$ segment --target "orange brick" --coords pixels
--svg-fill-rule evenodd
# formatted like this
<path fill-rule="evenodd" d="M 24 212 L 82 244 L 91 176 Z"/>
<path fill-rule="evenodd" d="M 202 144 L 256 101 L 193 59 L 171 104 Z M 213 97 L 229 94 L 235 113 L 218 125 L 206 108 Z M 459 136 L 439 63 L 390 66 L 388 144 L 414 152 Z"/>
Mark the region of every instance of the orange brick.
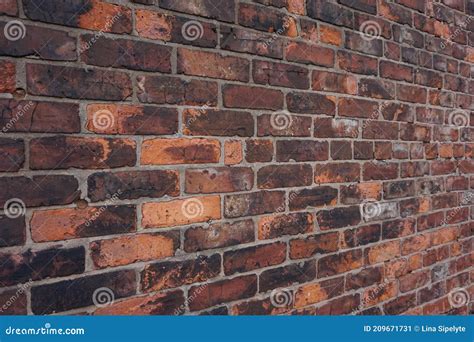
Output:
<path fill-rule="evenodd" d="M 320 38 L 321 42 L 332 45 L 339 46 L 342 44 L 342 34 L 341 30 L 338 29 L 333 27 L 321 24 L 319 29 L 320 31 Z"/>
<path fill-rule="evenodd" d="M 164 202 L 144 203 L 142 210 L 143 217 L 142 224 L 145 228 L 164 227 L 168 227 L 184 225 L 200 222 L 204 222 L 221 218 L 221 204 L 219 196 L 205 196 Z"/>
<path fill-rule="evenodd" d="M 214 163 L 219 162 L 220 156 L 220 143 L 218 140 L 208 139 L 192 139 L 181 138 L 177 139 L 152 139 L 144 141 L 142 145 L 141 163 L 145 165 L 161 165 L 184 164 L 191 164 Z"/>
<path fill-rule="evenodd" d="M 234 165 L 239 164 L 242 162 L 243 158 L 243 150 L 241 141 L 236 140 L 232 140 L 230 141 L 226 141 L 224 147 L 224 163 L 227 165 Z"/>
<path fill-rule="evenodd" d="M 391 241 L 389 242 L 385 242 L 369 248 L 366 252 L 367 254 L 367 259 L 370 264 L 373 264 L 381 262 L 392 259 L 396 257 L 400 256 L 400 241 Z"/>
<path fill-rule="evenodd" d="M 130 264 L 138 261 L 142 261 L 166 258 L 174 255 L 175 251 L 179 246 L 179 236 L 178 232 L 171 232 L 162 234 L 142 234 L 92 242 L 90 245 L 92 258 L 94 263 L 97 268 L 111 267 Z"/>

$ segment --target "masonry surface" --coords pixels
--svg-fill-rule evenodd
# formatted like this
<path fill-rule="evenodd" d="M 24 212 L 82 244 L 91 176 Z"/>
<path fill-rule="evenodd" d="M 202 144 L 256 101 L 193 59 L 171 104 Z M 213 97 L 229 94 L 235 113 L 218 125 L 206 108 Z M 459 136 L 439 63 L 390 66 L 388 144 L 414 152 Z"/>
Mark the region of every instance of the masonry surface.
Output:
<path fill-rule="evenodd" d="M 167 314 L 270 315 L 279 314 L 336 315 L 351 314 L 470 314 L 474 297 L 473 237 L 474 217 L 474 2 L 467 0 L 132 0 L 0 0 L 0 314 Z"/>

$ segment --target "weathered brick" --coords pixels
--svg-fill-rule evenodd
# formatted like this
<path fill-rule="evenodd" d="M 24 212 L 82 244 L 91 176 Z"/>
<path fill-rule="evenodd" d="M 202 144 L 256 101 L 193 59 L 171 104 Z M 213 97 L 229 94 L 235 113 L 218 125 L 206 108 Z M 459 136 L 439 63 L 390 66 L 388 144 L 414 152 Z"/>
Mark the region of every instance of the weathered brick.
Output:
<path fill-rule="evenodd" d="M 32 139 L 30 143 L 30 167 L 33 169 L 63 169 L 72 168 L 89 169 L 112 168 L 127 166 L 134 166 L 136 162 L 136 148 L 134 140 L 125 139 L 91 138 L 60 136 L 40 138 Z"/>
<path fill-rule="evenodd" d="M 363 265 L 362 250 L 358 249 L 357 250 L 353 250 L 323 257 L 319 259 L 318 264 L 318 278 L 336 275 L 342 273 L 355 269 L 359 268 Z"/>
<path fill-rule="evenodd" d="M 360 165 L 356 163 L 346 162 L 341 163 L 330 163 L 326 164 L 316 165 L 315 172 L 315 183 L 334 183 L 351 182 L 355 182 L 360 180 Z"/>
<path fill-rule="evenodd" d="M 260 292 L 265 292 L 269 290 L 290 285 L 294 283 L 304 283 L 315 279 L 316 275 L 316 261 L 309 261 L 301 264 L 292 264 L 264 271 L 259 276 L 259 286 Z"/>
<path fill-rule="evenodd" d="M 23 245 L 26 240 L 26 230 L 25 219 L 22 215 L 16 218 L 11 218 L 0 214 L 0 225 L 2 228 L 2 234 L 0 238 L 0 247 L 6 247 L 19 245 Z"/>
<path fill-rule="evenodd" d="M 299 287 L 295 294 L 295 307 L 301 307 L 312 304 L 318 303 L 330 298 L 336 297 L 342 294 L 344 290 L 344 277 L 332 278 L 334 279 L 324 280 L 316 283 L 312 283 Z"/>
<path fill-rule="evenodd" d="M 353 76 L 340 73 L 337 73 L 315 70 L 312 73 L 312 89 L 316 91 L 327 91 L 340 93 L 353 94 L 357 94 L 357 79 Z"/>
<path fill-rule="evenodd" d="M 247 276 L 242 276 L 210 283 L 204 286 L 202 285 L 197 285 L 190 288 L 188 296 L 195 299 L 189 302 L 189 307 L 191 311 L 201 310 L 221 303 L 230 302 L 239 299 L 243 299 L 251 297 L 257 292 L 257 277 L 254 275 L 249 275 Z"/>
<path fill-rule="evenodd" d="M 243 167 L 239 168 L 235 167 L 231 168 L 225 167 L 220 167 L 218 168 L 196 169 L 187 169 L 185 175 L 185 191 L 190 194 L 205 193 L 227 192 L 246 191 L 251 190 L 253 186 L 253 179 L 254 175 L 252 169 Z"/>
<path fill-rule="evenodd" d="M 230 223 L 218 223 L 212 224 L 208 227 L 193 227 L 187 230 L 184 235 L 184 249 L 188 252 L 194 252 L 209 249 L 219 248 L 233 246 L 239 244 L 243 244 L 255 241 L 255 231 L 253 222 L 249 220 Z"/>
<path fill-rule="evenodd" d="M 310 236 L 306 238 L 294 239 L 290 241 L 290 258 L 293 259 L 308 258 L 314 255 L 335 252 L 339 249 L 339 234 L 336 232 L 331 232 L 329 233 L 319 234 Z"/>
<path fill-rule="evenodd" d="M 308 188 L 296 191 L 291 191 L 289 195 L 289 206 L 290 210 L 296 210 L 305 209 L 309 207 L 322 207 L 328 205 L 335 205 L 337 201 L 337 197 L 338 193 L 337 189 L 329 186 L 322 186 L 314 188 Z"/>
<path fill-rule="evenodd" d="M 261 240 L 274 238 L 289 235 L 296 235 L 306 233 L 313 231 L 314 225 L 314 218 L 312 214 L 306 213 L 295 213 L 276 215 L 269 216 L 261 218 L 258 223 L 258 238 Z"/>
<path fill-rule="evenodd" d="M 359 124 L 357 120 L 345 119 L 337 119 L 329 118 L 323 117 L 325 118 L 314 118 L 314 136 L 317 138 L 353 138 L 358 136 L 359 128 Z"/>
<path fill-rule="evenodd" d="M 290 165 L 270 165 L 260 168 L 257 172 L 257 185 L 259 189 L 268 189 L 285 187 L 306 186 L 311 185 L 313 180 L 313 170 L 310 164 L 300 164 Z"/>
<path fill-rule="evenodd" d="M 272 86 L 276 86 L 300 89 L 309 89 L 309 77 L 308 79 L 309 72 L 306 68 L 282 63 L 274 63 L 266 61 L 255 60 L 253 63 L 253 79 L 255 83 L 262 84 L 267 84 Z"/>
<path fill-rule="evenodd" d="M 248 60 L 232 56 L 225 56 L 218 54 L 207 52 L 180 48 L 178 51 L 178 57 L 177 66 L 178 72 L 187 75 L 199 76 L 206 77 L 247 82 L 249 81 L 249 75 L 250 65 Z M 206 59 L 206 63 L 201 62 Z"/>
<path fill-rule="evenodd" d="M 88 207 L 83 209 L 75 208 L 54 209 L 37 211 L 33 213 L 30 223 L 31 231 L 31 238 L 36 242 L 57 241 L 97 236 L 129 233 L 136 230 L 136 211 L 134 206 L 118 206 Z"/>
<path fill-rule="evenodd" d="M 371 75 L 377 75 L 378 71 L 378 63 L 377 59 L 370 57 L 362 55 L 352 53 L 344 51 L 337 51 L 337 63 L 340 68 L 347 71 L 360 74 Z"/>
<path fill-rule="evenodd" d="M 280 210 L 284 209 L 284 202 L 285 194 L 280 191 L 261 191 L 250 193 L 224 196 L 224 213 L 225 217 L 233 218 L 237 217 L 257 215 L 276 212 Z"/>
<path fill-rule="evenodd" d="M 286 243 L 277 242 L 272 244 L 260 245 L 254 247 L 250 247 L 233 251 L 224 252 L 224 262 L 223 260 L 224 272 L 228 275 L 251 271 L 257 269 L 280 264 L 286 259 Z"/>
<path fill-rule="evenodd" d="M 358 228 L 351 229 L 344 231 L 342 243 L 342 246 L 347 247 L 355 247 L 362 246 L 379 241 L 380 239 L 380 225 L 376 224 L 372 224 L 370 225 L 362 226 Z"/>
<path fill-rule="evenodd" d="M 307 116 L 302 116 L 292 115 L 285 113 L 278 113 L 266 114 L 258 116 L 257 123 L 258 130 L 257 132 L 258 136 L 290 136 L 307 137 L 311 136 L 311 130 L 312 118 Z"/>
<path fill-rule="evenodd" d="M 104 273 L 83 277 L 71 280 L 66 280 L 49 284 L 35 286 L 31 290 L 31 302 L 33 314 L 48 314 L 56 312 L 60 312 L 93 305 L 95 298 L 94 293 L 98 296 L 97 289 L 104 288 L 108 288 L 114 295 L 115 300 L 125 297 L 131 296 L 136 293 L 136 275 L 134 270 L 121 270 L 119 271 Z M 50 296 L 51 293 L 62 294 L 55 296 Z"/>
<path fill-rule="evenodd" d="M 343 116 L 349 117 L 370 118 L 375 119 L 379 117 L 378 110 L 379 107 L 377 102 L 373 101 L 365 100 L 350 98 L 341 98 L 338 102 L 338 115 Z"/>
<path fill-rule="evenodd" d="M 188 109 L 183 112 L 183 133 L 187 135 L 212 136 L 234 136 L 249 137 L 254 135 L 254 120 L 251 114 L 252 113 L 236 111 L 203 109 Z"/>
<path fill-rule="evenodd" d="M 131 10 L 126 7 L 109 3 L 102 1 L 74 0 L 58 3 L 53 0 L 25 0 L 23 3 L 25 13 L 28 18 L 32 20 L 62 25 L 106 32 L 121 33 L 131 33 L 132 27 Z M 54 17 L 50 13 L 55 13 Z"/>
<path fill-rule="evenodd" d="M 191 80 L 187 81 L 179 78 L 167 76 L 147 76 L 137 76 L 138 88 L 138 98 L 143 103 L 169 104 L 186 105 L 200 105 L 213 106 L 217 104 L 217 96 L 218 90 L 217 83 L 209 81 L 199 80 Z"/>
<path fill-rule="evenodd" d="M 85 268 L 85 251 L 84 247 L 78 247 L 67 249 L 53 248 L 34 251 L 29 249 L 21 253 L 4 253 L 0 254 L 0 261 L 3 266 L 0 275 L 0 283 L 5 286 L 28 282 L 30 280 L 39 280 L 48 278 L 61 277 L 76 274 L 83 273 Z"/>
<path fill-rule="evenodd" d="M 117 71 L 93 69 L 87 70 L 75 67 L 40 64 L 26 64 L 26 76 L 28 92 L 33 95 L 43 96 L 62 97 L 77 99 L 104 100 L 114 100 L 119 101 L 128 99 L 133 94 L 131 78 L 127 73 Z M 61 78 L 56 76 L 61 74 Z"/>
<path fill-rule="evenodd" d="M 94 265 L 98 268 L 104 268 L 125 265 L 140 261 L 155 260 L 173 256 L 179 245 L 179 234 L 176 232 L 168 233 L 146 234 L 140 234 L 133 236 L 119 237 L 111 239 L 92 242 L 90 245 L 91 255 Z"/>
<path fill-rule="evenodd" d="M 216 163 L 220 160 L 220 141 L 212 139 L 203 139 L 197 138 L 191 139 L 181 138 L 171 139 L 153 139 L 145 140 L 142 145 L 141 163 L 147 165 L 163 165 Z"/>
<path fill-rule="evenodd" d="M 259 109 L 278 110 L 283 108 L 283 94 L 281 91 L 259 87 L 251 87 L 239 85 L 227 85 L 222 88 L 224 106 L 231 108 L 246 108 Z"/>
<path fill-rule="evenodd" d="M 159 291 L 165 289 L 178 287 L 184 285 L 206 281 L 215 277 L 219 274 L 221 266 L 221 258 L 219 254 L 215 254 L 210 256 L 200 256 L 192 260 L 176 261 L 160 262 L 146 265 L 141 273 L 141 287 L 144 292 Z"/>
<path fill-rule="evenodd" d="M 335 25 L 348 27 L 351 28 L 353 27 L 353 12 L 341 6 L 321 0 L 307 0 L 307 12 L 310 17 L 324 21 Z"/>
<path fill-rule="evenodd" d="M 335 115 L 336 101 L 334 97 L 311 93 L 291 92 L 286 96 L 288 108 L 290 112 L 310 114 L 320 114 Z"/>
<path fill-rule="evenodd" d="M 301 42 L 292 42 L 287 45 L 286 50 L 286 57 L 288 61 L 296 62 L 299 63 L 310 64 L 318 66 L 330 67 L 334 66 L 335 60 L 335 54 L 333 50 L 325 47 L 308 44 Z"/>
<path fill-rule="evenodd" d="M 220 196 L 206 196 L 204 197 L 196 197 L 185 199 L 181 199 L 163 202 L 151 202 L 142 204 L 142 224 L 145 228 L 164 227 L 186 225 L 199 222 L 205 222 L 209 220 L 217 219 L 221 218 Z"/>
<path fill-rule="evenodd" d="M 217 19 L 223 21 L 233 22 L 235 13 L 235 0 L 224 0 L 219 6 L 215 6 L 215 3 L 211 0 L 193 0 L 185 2 L 178 2 L 171 0 L 160 0 L 160 7 L 185 13 L 202 16 L 213 19 Z"/>
<path fill-rule="evenodd" d="M 321 230 L 325 230 L 341 228 L 348 226 L 354 226 L 358 224 L 361 219 L 360 212 L 360 208 L 357 206 L 352 206 L 350 207 L 345 207 L 319 211 L 316 216 L 318 225 Z"/>
<path fill-rule="evenodd" d="M 242 26 L 249 27 L 258 30 L 269 32 L 278 32 L 278 34 L 292 37 L 296 37 L 298 33 L 296 20 L 291 16 L 286 15 L 282 12 L 268 8 L 266 8 L 252 4 L 240 3 L 238 6 L 238 23 Z"/>

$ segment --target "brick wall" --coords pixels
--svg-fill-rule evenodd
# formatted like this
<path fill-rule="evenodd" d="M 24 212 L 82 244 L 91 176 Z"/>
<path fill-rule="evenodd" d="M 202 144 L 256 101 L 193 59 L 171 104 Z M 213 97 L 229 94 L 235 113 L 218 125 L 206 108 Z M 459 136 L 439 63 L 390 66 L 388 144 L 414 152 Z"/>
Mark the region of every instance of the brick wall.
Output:
<path fill-rule="evenodd" d="M 327 0 L 0 0 L 0 207 L 0 312 L 4 314 L 283 314 L 466 314 L 470 312 L 469 297 L 474 299 L 473 236 L 474 208 L 474 101 L 474 2 L 467 0 Z"/>

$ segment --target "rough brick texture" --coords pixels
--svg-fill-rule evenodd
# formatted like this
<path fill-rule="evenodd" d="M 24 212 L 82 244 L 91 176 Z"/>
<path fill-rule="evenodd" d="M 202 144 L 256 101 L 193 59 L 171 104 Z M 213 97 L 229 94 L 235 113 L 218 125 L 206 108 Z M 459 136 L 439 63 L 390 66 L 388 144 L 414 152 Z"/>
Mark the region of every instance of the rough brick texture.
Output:
<path fill-rule="evenodd" d="M 0 314 L 186 315 L 191 314 L 273 315 L 282 314 L 473 314 L 474 289 L 474 26 L 472 1 L 359 0 L 0 0 Z"/>

